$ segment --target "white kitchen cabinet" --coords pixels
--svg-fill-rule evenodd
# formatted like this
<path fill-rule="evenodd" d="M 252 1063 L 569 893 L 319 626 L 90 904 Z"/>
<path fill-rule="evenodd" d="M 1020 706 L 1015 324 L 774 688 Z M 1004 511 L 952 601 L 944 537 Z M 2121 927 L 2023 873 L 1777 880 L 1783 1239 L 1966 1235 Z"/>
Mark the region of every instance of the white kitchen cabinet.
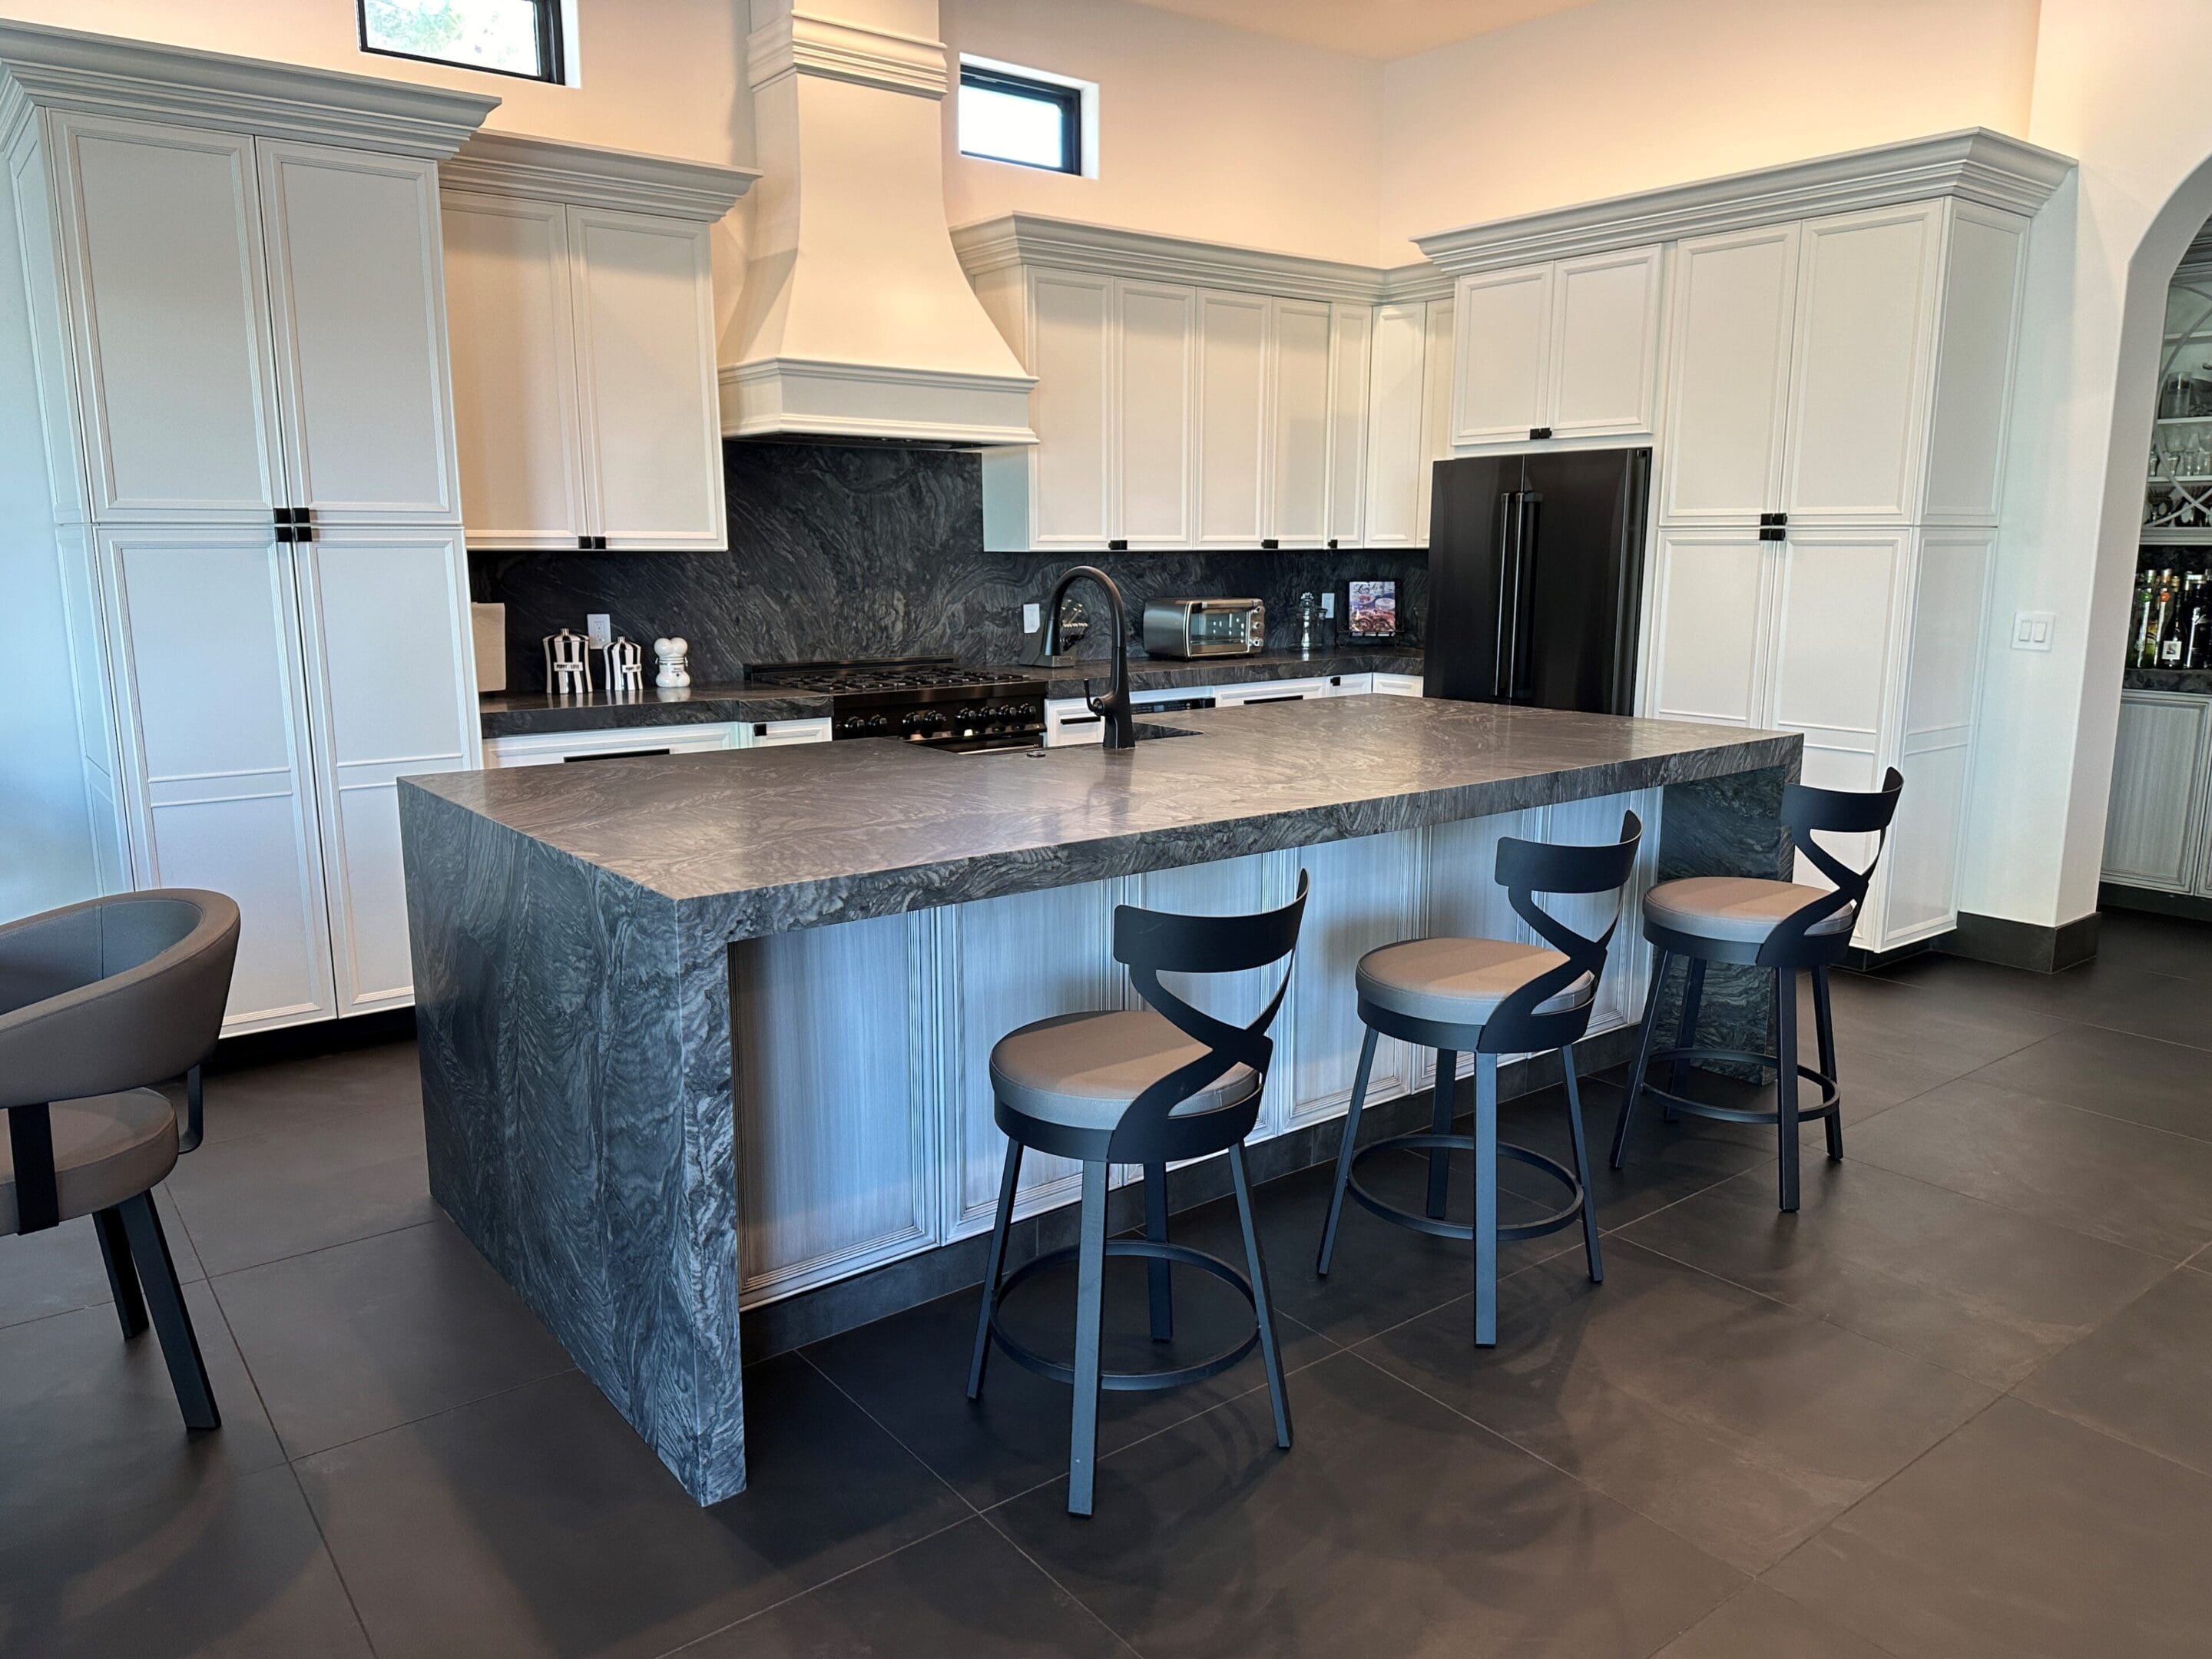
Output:
<path fill-rule="evenodd" d="M 1033 396 L 1032 422 L 1040 440 L 1030 458 L 987 451 L 983 462 L 987 479 L 1007 460 L 1032 460 L 1024 476 L 1024 544 L 1040 548 L 1103 548 L 1120 514 L 1110 444 L 1115 416 L 1113 356 L 1109 322 L 1115 313 L 1115 284 L 1111 278 L 1041 270 L 1030 285 L 1029 349 L 1024 365 L 1039 380 Z M 987 546 L 990 517 L 987 494 Z"/>
<path fill-rule="evenodd" d="M 1429 462 L 1425 368 L 1428 356 L 1427 305 L 1418 301 L 1382 305 L 1376 309 L 1371 337 L 1364 545 L 1377 547 L 1424 546 Z"/>
<path fill-rule="evenodd" d="M 1132 547 L 1187 548 L 1192 535 L 1194 381 L 1197 361 L 1199 295 L 1188 287 L 1125 281 L 1115 283 L 1108 337 L 1113 347 L 1117 374 L 1111 398 L 1112 461 L 1109 466 L 1116 507 L 1114 533 Z"/>
<path fill-rule="evenodd" d="M 1421 447 L 1414 478 L 1416 544 L 1427 545 L 1432 504 L 1434 461 L 1451 455 L 1450 428 L 1454 381 L 1455 313 L 1451 300 L 1431 300 L 1425 304 L 1423 321 L 1425 341 Z"/>
<path fill-rule="evenodd" d="M 1206 291 L 1199 297 L 1196 544 L 1249 549 L 1258 547 L 1265 533 L 1268 300 L 1261 295 Z"/>
<path fill-rule="evenodd" d="M 466 633 L 467 574 L 461 539 L 453 532 L 347 528 L 294 548 L 307 712 L 322 831 L 319 838 L 338 1012 L 350 1014 L 406 1005 L 412 1000 L 412 975 L 399 829 L 398 779 L 473 767 L 478 745 L 471 649 Z M 393 642 L 404 641 L 405 672 L 394 673 Z"/>
<path fill-rule="evenodd" d="M 1332 686 L 1325 676 L 1247 683 L 1212 688 L 1217 708 L 1234 708 L 1256 704 L 1323 698 L 1332 695 Z"/>
<path fill-rule="evenodd" d="M 336 1011 L 293 549 L 273 542 L 269 530 L 243 527 L 130 527 L 98 532 L 95 546 L 115 687 L 125 811 L 136 887 L 193 886 L 223 891 L 238 902 L 244 921 L 224 1030 L 232 1033 L 331 1016 Z"/>
<path fill-rule="evenodd" d="M 728 721 L 698 724 L 644 726 L 595 730 L 517 734 L 487 739 L 483 744 L 483 766 L 493 769 L 713 751 L 751 746 L 750 726 Z"/>
<path fill-rule="evenodd" d="M 750 173 L 505 135 L 479 134 L 441 167 L 464 518 L 472 546 L 665 550 L 720 549 L 726 542 L 709 235 L 713 226 L 750 184 Z"/>
<path fill-rule="evenodd" d="M 1602 252 L 1533 265 L 1463 274 L 1455 283 L 1453 304 L 1456 341 L 1450 441 L 1462 447 L 1525 444 L 1533 440 L 1634 436 L 1651 431 L 1659 349 L 1664 247 L 1653 246 Z"/>
<path fill-rule="evenodd" d="M 1425 695 L 1422 676 L 1377 672 L 1369 678 L 1372 691 L 1377 695 L 1419 697 Z"/>
<path fill-rule="evenodd" d="M 1367 305 L 1339 301 L 1331 305 L 1331 347 L 1329 386 L 1328 540 L 1349 547 L 1361 545 L 1366 519 L 1368 401 L 1374 309 Z"/>
<path fill-rule="evenodd" d="M 763 722 L 739 722 L 732 747 L 762 748 L 832 742 L 832 720 L 829 716 Z"/>
<path fill-rule="evenodd" d="M 1665 526 L 1753 525 L 1780 501 L 1784 424 L 1789 389 L 1799 231 L 1794 222 L 1685 240 L 1675 250 L 1666 442 L 1660 447 L 1657 516 Z"/>
<path fill-rule="evenodd" d="M 2212 860 L 2208 860 L 2205 819 L 2208 767 L 2212 767 L 2212 698 L 2175 692 L 2129 690 L 2122 694 L 2111 799 L 2106 823 L 2102 877 L 2108 883 L 2171 893 L 2212 893 Z"/>
<path fill-rule="evenodd" d="M 1332 351 L 1336 335 L 1332 306 L 1328 302 L 1275 300 L 1270 302 L 1272 383 L 1269 388 L 1268 508 L 1264 539 L 1285 547 L 1321 547 L 1328 538 L 1332 480 L 1331 452 L 1337 409 L 1333 397 Z"/>
<path fill-rule="evenodd" d="M 1765 674 L 1765 629 L 1772 574 L 1771 544 L 1762 543 L 1752 529 L 1660 530 L 1649 565 L 1646 665 L 1643 678 L 1644 712 L 1653 716 L 1717 724 L 1755 726 L 1762 711 Z"/>

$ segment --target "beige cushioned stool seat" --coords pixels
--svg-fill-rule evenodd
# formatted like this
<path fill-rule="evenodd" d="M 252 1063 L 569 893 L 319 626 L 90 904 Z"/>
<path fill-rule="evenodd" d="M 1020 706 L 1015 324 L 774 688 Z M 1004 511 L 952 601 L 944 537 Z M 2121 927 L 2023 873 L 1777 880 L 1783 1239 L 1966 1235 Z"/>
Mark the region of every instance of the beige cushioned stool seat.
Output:
<path fill-rule="evenodd" d="M 110 1208 L 157 1185 L 177 1164 L 179 1141 L 175 1113 L 167 1097 L 153 1089 L 139 1090 L 51 1104 L 50 1109 L 59 1215 L 64 1221 Z M 9 1137 L 0 1132 L 0 1237 L 15 1233 L 19 1224 L 16 1185 Z"/>
<path fill-rule="evenodd" d="M 1499 940 L 1446 937 L 1402 942 L 1370 951 L 1356 966 L 1356 986 L 1361 998 L 1376 1006 L 1413 1018 L 1445 1024 L 1478 1025 L 1487 1020 L 1507 997 L 1533 979 L 1566 963 L 1565 955 L 1549 948 Z M 1595 981 L 1588 973 L 1538 1006 L 1540 1014 L 1564 1012 L 1586 1004 L 1594 994 Z"/>
<path fill-rule="evenodd" d="M 1800 884 L 1741 877 L 1706 877 L 1674 879 L 1653 887 L 1644 900 L 1647 920 L 1677 932 L 1710 939 L 1748 944 L 1763 943 L 1783 920 L 1832 890 Z M 1848 906 L 1810 928 L 1810 936 L 1820 937 L 1850 931 L 1855 918 L 1855 906 Z"/>
<path fill-rule="evenodd" d="M 1128 1105 L 1151 1084 L 1211 1052 L 1148 1007 L 1121 1012 L 1076 1013 L 1040 1021 L 1018 1029 L 1000 1040 L 992 1052 L 988 1067 L 996 1098 L 1027 1116 L 1072 1128 L 1112 1130 Z M 1250 1067 L 1239 1064 L 1173 1109 L 1171 1116 L 1187 1116 L 1241 1104 L 1256 1092 L 1260 1079 Z"/>

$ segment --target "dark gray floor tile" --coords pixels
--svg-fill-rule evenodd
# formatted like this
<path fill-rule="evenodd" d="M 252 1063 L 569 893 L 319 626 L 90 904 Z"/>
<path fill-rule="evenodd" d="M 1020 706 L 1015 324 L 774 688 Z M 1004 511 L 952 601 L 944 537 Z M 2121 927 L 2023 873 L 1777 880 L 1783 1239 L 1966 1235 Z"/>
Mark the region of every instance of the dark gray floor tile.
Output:
<path fill-rule="evenodd" d="M 2022 1397 L 2212 1475 L 2212 1277 L 2194 1268 L 2181 1268 L 2063 1352 L 2014 1391 Z"/>
<path fill-rule="evenodd" d="M 91 1218 L 83 1216 L 33 1236 L 0 1236 L 0 1327 L 112 1302 L 111 1293 Z M 206 1277 L 173 1200 L 164 1186 L 155 1189 L 155 1199 L 179 1281 L 193 1283 Z"/>
<path fill-rule="evenodd" d="M 2212 1063 L 2203 1048 L 2153 1040 L 2100 1027 L 2070 1025 L 2058 1033 L 1971 1073 L 1974 1081 L 2202 1139 L 2212 1139 Z"/>
<path fill-rule="evenodd" d="M 1278 1451 L 1263 1399 L 1251 1395 L 1101 1461 L 1094 1518 L 1066 1516 L 1064 1486 L 1047 1486 L 991 1512 L 1028 1554 L 1149 1659 L 1223 1656 L 1571 1654 L 1581 1659 L 1647 1655 L 1742 1585 L 1742 1577 L 1673 1535 L 1345 1353 L 1303 1372 L 1292 1451 Z"/>
<path fill-rule="evenodd" d="M 1014 1659 L 1067 1655 L 1068 1659 L 1112 1659 L 1130 1650 L 1078 1602 L 1059 1589 L 986 1521 L 977 1518 L 949 1529 L 684 1649 L 683 1659 Z"/>
<path fill-rule="evenodd" d="M 2119 965 L 2203 981 L 2212 981 L 2212 927 L 2197 921 L 2120 909 L 2106 909 L 2100 918 L 2099 959 Z"/>
<path fill-rule="evenodd" d="M 2088 1113 L 1970 1079 L 1954 1082 L 1869 1121 L 1847 1143 L 1852 1157 L 2177 1262 L 2212 1239 L 2212 1145 Z"/>
<path fill-rule="evenodd" d="M 565 1351 L 451 1223 L 443 1219 L 223 1276 L 212 1285 L 289 1455 L 301 1457 L 568 1369 Z"/>
<path fill-rule="evenodd" d="M 204 1078 L 206 1146 L 224 1147 L 253 1137 L 273 1134 L 302 1137 L 345 1133 L 379 1117 L 412 1118 L 420 1128 L 421 1109 L 419 1062 L 416 1043 L 405 1039 L 342 1052 L 212 1072 Z"/>
<path fill-rule="evenodd" d="M 805 1354 L 921 1460 L 979 1506 L 995 1503 L 1065 1473 L 1068 1462 L 1073 1395 L 1066 1386 L 1034 1374 L 994 1351 L 981 1401 L 969 1402 L 965 1389 L 981 1288 L 948 1297 L 814 1346 Z M 1250 1310 L 1233 1288 L 1192 1270 L 1175 1273 L 1176 1340 L 1162 1346 L 1150 1340 L 1144 1263 L 1124 1258 L 1108 1263 L 1103 1362 L 1109 1370 L 1157 1370 L 1196 1363 L 1237 1345 L 1253 1328 Z M 1256 1352 L 1231 1370 L 1199 1385 L 1158 1392 L 1114 1391 L 1102 1396 L 1100 1447 L 1109 1451 L 1252 1388 L 1264 1387 L 1265 1376 Z M 1039 1352 L 1064 1358 L 1072 1352 L 1074 1271 L 1072 1264 L 1040 1273 L 1017 1288 L 1006 1304 L 1006 1320 L 1020 1341 Z M 1297 1369 L 1337 1347 L 1285 1316 L 1281 1333 L 1294 1401 Z M 1171 1237 L 1218 1251 L 1224 1243 L 1178 1216 Z"/>
<path fill-rule="evenodd" d="M 1653 1659 L 1887 1659 L 1881 1650 L 1762 1585 L 1754 1583 L 1662 1649 Z"/>
<path fill-rule="evenodd" d="M 429 1195 L 422 1127 L 419 1111 L 331 1113 L 310 1127 L 243 1136 L 221 1145 L 211 1141 L 181 1163 L 168 1183 L 206 1273 L 218 1275 L 429 1221 L 439 1213 Z"/>
<path fill-rule="evenodd" d="M 185 1296 L 223 1423 L 218 1431 L 187 1431 L 155 1337 L 150 1330 L 125 1342 L 111 1307 L 97 1305 L 0 1331 L 0 1550 L 46 1530 L 136 1506 L 198 1501 L 228 1481 L 283 1463 L 283 1454 L 212 1295 L 204 1283 L 185 1286 Z"/>
<path fill-rule="evenodd" d="M 0 1655 L 49 1659 L 191 1656 L 194 1659 L 368 1659 L 371 1650 L 290 1469 L 280 1468 L 130 1510 L 88 1507 L 0 1553 Z"/>
<path fill-rule="evenodd" d="M 969 1508 L 801 1359 L 793 1355 L 748 1370 L 745 1380 L 750 1488 L 712 1510 L 700 1510 L 586 1378 L 571 1371 L 304 1460 L 295 1465 L 358 1610 L 382 1659 L 467 1653 L 474 1659 L 514 1655 L 658 1656 L 969 1516 Z"/>
<path fill-rule="evenodd" d="M 1516 1274 L 1501 1286 L 1498 1346 L 1481 1351 L 1472 1346 L 1471 1303 L 1458 1304 L 1376 1338 L 1357 1350 L 1426 1393 L 1748 1572 L 1762 1570 L 1987 1403 L 1992 1392 L 1917 1359 L 1618 1240 L 1608 1241 L 1606 1284 L 1592 1286 L 1568 1257 Z"/>
<path fill-rule="evenodd" d="M 2212 1577 L 2203 1570 L 2206 1516 L 2212 1512 L 2212 1482 L 2198 1474 L 2007 1396 L 1765 1575 L 1772 1588 L 1905 1659 L 2202 1659 L 2212 1621 Z"/>
<path fill-rule="evenodd" d="M 2131 965 L 2123 956 L 2101 957 L 2056 975 L 2037 975 L 1957 958 L 1931 956 L 1916 958 L 1893 970 L 1899 982 L 1922 993 L 1919 1000 L 1936 1005 L 1948 1017 L 1993 1018 L 2008 1010 L 2201 1047 L 2212 1042 L 2203 1018 L 2204 997 L 2201 982 Z"/>
<path fill-rule="evenodd" d="M 1823 1158 L 1806 1163 L 1796 1215 L 1779 1212 L 1765 1172 L 1749 1172 L 1635 1224 L 1620 1236 L 2002 1390 L 2138 1296 L 2171 1269 L 2162 1260 L 1857 1160 L 1832 1165 Z"/>
<path fill-rule="evenodd" d="M 1610 1168 L 1610 1148 L 1624 1095 L 1619 1079 L 1610 1076 L 1589 1079 L 1582 1090 L 1585 1127 L 1601 1226 L 1616 1228 L 1753 1167 L 1772 1162 L 1773 1130 L 1686 1116 L 1669 1126 L 1649 1098 L 1639 1104 L 1622 1170 Z M 1554 1087 L 1506 1103 L 1499 1110 L 1500 1139 L 1528 1147 L 1571 1168 L 1571 1151 L 1563 1092 Z M 1500 1164 L 1500 1181 L 1541 1200 L 1541 1209 L 1553 1209 L 1563 1197 L 1557 1185 L 1506 1160 Z M 1534 1248 L 1578 1248 L 1578 1229 L 1534 1242 Z M 1455 1165 L 1455 1176 L 1472 1175 L 1464 1154 Z M 1501 1219 L 1513 1220 L 1501 1207 Z"/>

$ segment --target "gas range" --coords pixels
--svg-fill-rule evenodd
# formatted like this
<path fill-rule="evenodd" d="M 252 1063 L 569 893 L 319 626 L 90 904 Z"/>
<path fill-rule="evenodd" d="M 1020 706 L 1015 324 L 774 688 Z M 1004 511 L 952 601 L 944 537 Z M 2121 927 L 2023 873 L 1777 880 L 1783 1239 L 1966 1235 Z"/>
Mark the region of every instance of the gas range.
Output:
<path fill-rule="evenodd" d="M 886 737 L 961 752 L 1036 746 L 1045 732 L 1043 683 L 1025 678 L 998 676 L 960 667 L 950 657 L 915 659 L 771 665 L 748 670 L 748 684 L 826 695 L 831 701 L 833 739 Z"/>

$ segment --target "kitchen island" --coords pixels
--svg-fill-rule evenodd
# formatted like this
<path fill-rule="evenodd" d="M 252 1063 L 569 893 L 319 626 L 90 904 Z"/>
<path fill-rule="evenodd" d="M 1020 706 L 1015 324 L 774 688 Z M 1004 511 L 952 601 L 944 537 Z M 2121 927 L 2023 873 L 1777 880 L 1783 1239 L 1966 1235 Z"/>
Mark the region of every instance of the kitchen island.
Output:
<path fill-rule="evenodd" d="M 944 1248 L 987 1227 L 1001 1157 L 984 1066 L 999 1034 L 1051 1013 L 1122 1005 L 1129 994 L 1108 951 L 1114 904 L 1241 911 L 1283 902 L 1305 868 L 1314 886 L 1258 1136 L 1306 1131 L 1342 1111 L 1359 1040 L 1351 969 L 1365 949 L 1421 933 L 1517 933 L 1490 872 L 1499 835 L 1603 842 L 1632 806 L 1650 826 L 1632 894 L 1676 873 L 1784 874 L 1790 854 L 1771 820 L 1802 746 L 1794 734 L 1377 696 L 1177 714 L 1176 734 L 1114 752 L 1088 747 L 963 757 L 883 739 L 404 780 L 401 804 L 431 1183 L 437 1200 L 702 1504 L 721 1500 L 745 1483 L 739 1311 Z M 1593 1029 L 1626 1024 L 1640 1007 L 1646 953 L 1625 919 Z M 1425 1088 L 1432 1058 L 1388 1043 L 1376 1065 L 1379 1098 Z M 1074 1197 L 1067 1165 L 1029 1159 L 1021 1212 L 1035 1215 Z M 1214 1011 L 1246 1018 L 1267 987 L 1223 991 Z"/>

